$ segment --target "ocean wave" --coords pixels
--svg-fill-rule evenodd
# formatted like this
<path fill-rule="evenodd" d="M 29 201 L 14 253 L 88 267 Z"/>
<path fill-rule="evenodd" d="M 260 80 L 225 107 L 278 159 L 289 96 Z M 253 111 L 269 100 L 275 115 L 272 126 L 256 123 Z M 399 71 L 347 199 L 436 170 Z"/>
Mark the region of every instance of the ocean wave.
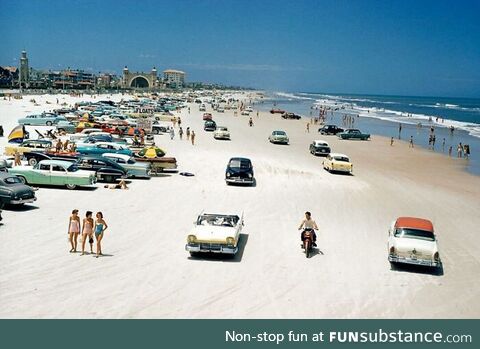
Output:
<path fill-rule="evenodd" d="M 307 97 L 299 96 L 295 94 L 282 92 L 276 92 L 275 94 L 278 96 L 287 98 L 291 99 L 306 100 L 314 100 L 313 98 Z"/>

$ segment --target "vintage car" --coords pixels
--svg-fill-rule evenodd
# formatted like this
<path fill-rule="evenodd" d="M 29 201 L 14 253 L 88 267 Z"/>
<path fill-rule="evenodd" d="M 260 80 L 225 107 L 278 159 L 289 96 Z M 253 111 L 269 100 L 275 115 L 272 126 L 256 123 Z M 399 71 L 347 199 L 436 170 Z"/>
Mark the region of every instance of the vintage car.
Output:
<path fill-rule="evenodd" d="M 16 151 L 21 154 L 32 151 L 46 151 L 52 147 L 52 141 L 39 139 L 40 140 L 26 140 L 19 144 L 11 144 L 5 147 L 4 155 L 14 155 Z"/>
<path fill-rule="evenodd" d="M 205 104 L 201 104 L 199 107 L 199 111 L 204 112 L 206 111 L 206 107 Z"/>
<path fill-rule="evenodd" d="M 284 114 L 286 111 L 285 110 L 277 109 L 271 109 L 270 112 L 272 114 Z"/>
<path fill-rule="evenodd" d="M 225 180 L 228 185 L 233 183 L 238 184 L 248 184 L 253 185 L 255 182 L 253 166 L 250 159 L 238 157 L 234 157 L 229 160 L 226 170 L 225 176 Z"/>
<path fill-rule="evenodd" d="M 149 163 L 141 162 L 137 162 L 134 157 L 126 155 L 113 153 L 104 153 L 103 157 L 115 162 L 127 171 L 127 177 L 146 178 L 150 177 L 149 173 L 150 173 L 151 166 Z"/>
<path fill-rule="evenodd" d="M 16 176 L 10 173 L 0 172 L 0 207 L 6 204 L 9 205 L 21 205 L 34 202 L 36 198 L 34 190 L 29 186 L 25 184 Z"/>
<path fill-rule="evenodd" d="M 76 164 L 79 169 L 82 170 L 89 171 L 94 173 L 98 181 L 110 182 L 114 182 L 120 179 L 127 177 L 127 170 L 118 164 L 116 162 L 102 156 L 90 156 L 81 156 Z"/>
<path fill-rule="evenodd" d="M 214 119 L 213 118 L 213 117 L 211 113 L 204 113 L 202 117 L 202 119 L 205 121 Z"/>
<path fill-rule="evenodd" d="M 26 152 L 22 155 L 27 161 L 30 166 L 35 166 L 39 162 L 43 160 L 59 160 L 73 162 L 77 162 L 79 154 L 75 153 L 71 153 L 59 152 L 61 153 L 46 151 L 47 152 L 32 151 L 30 152 Z"/>
<path fill-rule="evenodd" d="M 249 113 L 253 112 L 253 110 L 252 106 L 247 106 L 245 109 L 245 111 L 249 112 Z"/>
<path fill-rule="evenodd" d="M 230 133 L 227 127 L 222 126 L 218 126 L 215 131 L 214 133 L 214 137 L 215 139 L 219 139 L 230 140 Z"/>
<path fill-rule="evenodd" d="M 55 125 L 58 132 L 75 133 L 76 131 L 76 124 L 66 120 L 59 120 Z"/>
<path fill-rule="evenodd" d="M 281 118 L 288 119 L 293 119 L 297 120 L 301 119 L 301 116 L 297 114 L 289 112 L 286 112 L 281 115 L 283 117 Z"/>
<path fill-rule="evenodd" d="M 353 165 L 350 161 L 348 156 L 343 154 L 337 153 L 329 153 L 323 162 L 323 168 L 330 172 L 338 172 L 353 173 Z"/>
<path fill-rule="evenodd" d="M 216 122 L 212 120 L 206 120 L 204 124 L 204 130 L 209 132 L 217 130 L 216 129 Z"/>
<path fill-rule="evenodd" d="M 277 130 L 278 131 L 273 131 L 271 135 L 270 135 L 268 139 L 271 143 L 278 144 L 287 144 L 288 146 L 289 140 L 289 139 L 285 131 Z"/>
<path fill-rule="evenodd" d="M 370 134 L 362 133 L 360 130 L 356 129 L 347 129 L 343 132 L 341 132 L 336 135 L 341 139 L 345 139 L 344 140 L 348 139 L 352 139 L 367 140 L 370 138 Z"/>
<path fill-rule="evenodd" d="M 218 106 L 217 108 L 217 112 L 222 113 L 224 113 L 225 109 L 223 106 Z"/>
<path fill-rule="evenodd" d="M 344 129 L 339 127 L 338 126 L 329 124 L 330 125 L 325 125 L 318 129 L 318 132 L 323 135 L 336 135 L 339 133 L 344 132 Z"/>
<path fill-rule="evenodd" d="M 198 253 L 203 252 L 209 252 L 233 255 L 238 252 L 238 243 L 240 238 L 240 234 L 244 225 L 243 216 L 232 214 L 219 214 L 201 213 L 194 224 L 193 229 L 187 237 L 187 242 L 185 249 L 193 256 Z"/>
<path fill-rule="evenodd" d="M 152 133 L 156 134 L 169 133 L 172 127 L 170 125 L 162 124 L 158 124 L 158 123 L 152 125 Z"/>
<path fill-rule="evenodd" d="M 132 150 L 129 149 L 123 145 L 117 143 L 111 142 L 100 142 L 92 144 L 85 144 L 77 147 L 77 152 L 81 154 L 92 155 L 101 155 L 105 153 L 117 153 L 132 156 L 133 154 Z"/>
<path fill-rule="evenodd" d="M 391 264 L 400 263 L 420 265 L 438 268 L 442 268 L 442 264 L 439 253 L 437 241 L 432 222 L 426 219 L 410 217 L 398 217 L 391 225 L 389 230 L 388 247 L 388 260 Z"/>
<path fill-rule="evenodd" d="M 331 151 L 331 149 L 329 145 L 326 141 L 320 140 L 315 140 L 310 144 L 309 149 L 311 154 L 314 155 L 328 155 Z"/>
<path fill-rule="evenodd" d="M 24 184 L 46 185 L 65 186 L 69 189 L 74 189 L 78 186 L 88 186 L 96 183 L 96 179 L 95 175 L 88 171 L 79 170 L 76 164 L 67 161 L 55 160 L 41 160 L 35 167 L 25 166 L 21 166 L 15 167 L 9 170 L 10 173 L 19 177 Z"/>
<path fill-rule="evenodd" d="M 18 122 L 21 125 L 42 126 L 47 125 L 45 126 L 50 126 L 55 124 L 60 121 L 66 121 L 66 118 L 52 113 L 44 113 L 40 114 L 37 114 L 29 115 L 24 118 L 19 119 Z"/>
<path fill-rule="evenodd" d="M 242 110 L 241 113 L 241 115 L 248 116 L 250 115 L 250 112 L 246 110 Z"/>

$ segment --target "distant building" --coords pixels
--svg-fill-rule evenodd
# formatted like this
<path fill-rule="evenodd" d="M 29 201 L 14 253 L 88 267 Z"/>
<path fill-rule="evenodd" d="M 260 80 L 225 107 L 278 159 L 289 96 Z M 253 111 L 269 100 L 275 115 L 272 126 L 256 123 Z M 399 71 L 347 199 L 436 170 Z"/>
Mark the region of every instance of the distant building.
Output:
<path fill-rule="evenodd" d="M 163 78 L 164 82 L 167 86 L 168 87 L 174 88 L 183 87 L 185 84 L 185 76 L 186 76 L 185 72 L 181 71 L 168 69 L 163 71 Z"/>
<path fill-rule="evenodd" d="M 5 88 L 10 88 L 14 87 L 17 83 L 18 79 L 18 69 L 17 67 L 5 66 L 1 67 L 0 65 L 0 87 Z"/>
<path fill-rule="evenodd" d="M 23 87 L 27 88 L 29 87 L 30 77 L 29 72 L 30 74 L 29 68 L 29 64 L 26 51 L 25 50 L 21 52 L 20 62 L 19 73 L 18 79 L 19 77 L 19 87 Z"/>
<path fill-rule="evenodd" d="M 149 72 L 131 72 L 126 65 L 123 70 L 123 75 L 121 85 L 122 88 L 141 88 L 146 89 L 150 88 L 155 88 L 158 86 L 157 75 L 157 71 L 155 67 Z"/>

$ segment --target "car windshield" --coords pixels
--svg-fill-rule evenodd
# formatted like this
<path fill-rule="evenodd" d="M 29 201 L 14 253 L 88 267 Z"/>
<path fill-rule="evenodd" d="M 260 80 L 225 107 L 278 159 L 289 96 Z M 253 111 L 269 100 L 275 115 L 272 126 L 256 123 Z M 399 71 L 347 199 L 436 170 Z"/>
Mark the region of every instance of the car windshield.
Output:
<path fill-rule="evenodd" d="M 235 160 L 231 160 L 229 164 L 229 167 L 233 168 L 237 168 L 246 169 L 250 168 L 250 162 L 246 160 L 242 160 L 234 159 Z"/>
<path fill-rule="evenodd" d="M 17 177 L 7 177 L 6 179 L 5 177 L 3 181 L 7 184 L 19 184 L 23 182 Z"/>
<path fill-rule="evenodd" d="M 79 170 L 78 166 L 75 164 L 73 164 L 71 165 L 67 168 L 68 173 L 69 172 L 75 172 Z"/>
<path fill-rule="evenodd" d="M 236 225 L 240 217 L 236 216 L 232 216 L 214 215 L 203 215 L 199 217 L 197 221 L 197 225 L 223 226 L 232 227 Z"/>
<path fill-rule="evenodd" d="M 334 156 L 334 158 L 336 161 L 345 162 L 349 162 L 349 158 L 340 156 Z"/>
<path fill-rule="evenodd" d="M 395 237 L 402 238 L 410 238 L 429 241 L 434 241 L 435 239 L 433 232 L 423 230 L 408 228 L 397 228 L 395 231 Z"/>
<path fill-rule="evenodd" d="M 283 131 L 274 131 L 273 133 L 274 135 L 278 135 L 283 136 L 287 134 Z"/>

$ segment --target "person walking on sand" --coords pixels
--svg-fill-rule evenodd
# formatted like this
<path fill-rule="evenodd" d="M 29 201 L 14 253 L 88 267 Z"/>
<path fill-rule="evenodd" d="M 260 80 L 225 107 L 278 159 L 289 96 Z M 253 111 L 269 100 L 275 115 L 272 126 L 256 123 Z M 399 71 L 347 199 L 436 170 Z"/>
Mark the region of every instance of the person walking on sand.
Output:
<path fill-rule="evenodd" d="M 82 231 L 82 251 L 81 255 L 85 255 L 85 246 L 87 238 L 89 239 L 90 249 L 90 253 L 93 254 L 93 231 L 94 221 L 92 217 L 92 211 L 86 211 L 86 216 L 83 220 Z"/>
<path fill-rule="evenodd" d="M 80 219 L 78 215 L 78 210 L 74 209 L 72 212 L 71 216 L 69 218 L 68 233 L 69 237 L 69 241 L 71 245 L 70 253 L 75 252 L 76 252 L 77 248 L 77 244 L 78 236 L 80 232 Z"/>
<path fill-rule="evenodd" d="M 402 139 L 401 138 L 402 124 L 400 123 L 399 122 L 398 135 L 398 139 Z"/>
<path fill-rule="evenodd" d="M 390 144 L 390 146 L 393 146 L 394 142 L 394 137 L 391 137 Z"/>
<path fill-rule="evenodd" d="M 102 212 L 97 212 L 96 217 L 94 233 L 97 242 L 96 245 L 97 251 L 96 255 L 97 259 L 101 254 L 102 256 L 101 242 L 103 238 L 104 234 L 104 233 L 108 227 L 103 217 L 103 216 Z"/>
<path fill-rule="evenodd" d="M 191 134 L 191 141 L 192 145 L 195 145 L 195 133 L 192 129 Z"/>
<path fill-rule="evenodd" d="M 310 131 L 310 125 L 307 121 L 306 128 L 306 132 L 309 133 Z"/>
<path fill-rule="evenodd" d="M 172 120 L 173 124 L 174 129 L 175 128 L 177 123 L 177 118 L 175 117 L 174 116 Z"/>
<path fill-rule="evenodd" d="M 253 120 L 251 116 L 249 119 L 249 126 L 252 127 L 253 125 Z"/>
<path fill-rule="evenodd" d="M 179 127 L 179 137 L 181 141 L 183 138 L 183 131 L 182 127 Z"/>
<path fill-rule="evenodd" d="M 21 166 L 21 157 L 19 151 L 16 149 L 14 153 L 14 166 Z"/>
<path fill-rule="evenodd" d="M 410 137 L 409 146 L 410 148 L 414 148 L 413 136 Z"/>
<path fill-rule="evenodd" d="M 175 135 L 175 132 L 173 126 L 170 130 L 170 136 L 171 140 L 173 140 Z"/>
<path fill-rule="evenodd" d="M 187 141 L 191 140 L 190 139 L 190 127 L 187 127 L 186 132 Z"/>
<path fill-rule="evenodd" d="M 178 126 L 181 127 L 181 122 L 182 122 L 180 117 L 178 117 Z"/>

